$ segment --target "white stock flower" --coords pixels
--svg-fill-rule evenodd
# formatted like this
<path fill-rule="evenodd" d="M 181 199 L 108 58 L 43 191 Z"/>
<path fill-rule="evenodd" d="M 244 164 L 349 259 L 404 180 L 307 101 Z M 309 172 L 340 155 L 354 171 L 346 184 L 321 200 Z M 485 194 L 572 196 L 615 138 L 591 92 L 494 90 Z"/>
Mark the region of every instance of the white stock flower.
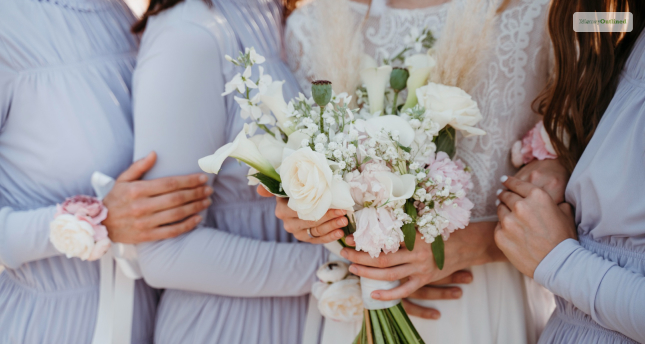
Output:
<path fill-rule="evenodd" d="M 260 94 L 266 93 L 266 92 L 268 88 L 273 82 L 272 76 L 268 74 L 264 75 L 264 70 L 262 66 L 260 66 L 259 69 L 260 74 L 258 84 L 257 84 L 259 91 Z"/>
<path fill-rule="evenodd" d="M 417 54 L 407 57 L 404 64 L 409 71 L 410 75 L 407 81 L 407 85 L 408 95 L 405 103 L 402 109 L 402 111 L 415 106 L 418 102 L 416 91 L 418 88 L 426 84 L 431 73 L 436 68 L 436 60 L 428 54 Z"/>
<path fill-rule="evenodd" d="M 85 221 L 78 219 L 75 215 L 64 214 L 56 217 L 50 224 L 50 241 L 57 250 L 65 254 L 67 258 L 77 257 L 83 260 L 88 260 L 91 256 L 95 245 L 94 234 L 94 230 L 91 224 Z"/>
<path fill-rule="evenodd" d="M 384 110 L 385 96 L 385 89 L 390 79 L 390 75 L 392 71 L 392 67 L 388 65 L 377 67 L 367 67 L 361 70 L 360 73 L 361 79 L 366 88 L 368 94 L 370 113 L 373 115 L 378 112 L 382 112 Z M 376 63 L 366 62 L 366 65 L 372 65 Z M 364 60 L 368 61 L 370 60 L 366 59 Z"/>
<path fill-rule="evenodd" d="M 318 307 L 321 314 L 329 319 L 342 322 L 350 322 L 362 320 L 363 315 L 363 303 L 360 284 L 360 280 L 354 277 L 345 279 L 334 283 L 323 289 L 324 291 L 315 293 L 321 295 L 318 299 Z"/>
<path fill-rule="evenodd" d="M 275 81 L 268 85 L 264 93 L 260 94 L 260 99 L 271 111 L 276 118 L 278 124 L 288 136 L 294 131 L 293 128 L 285 127 L 284 124 L 288 120 L 286 112 L 287 108 L 287 104 L 284 99 L 282 87 L 284 81 Z"/>
<path fill-rule="evenodd" d="M 351 209 L 354 203 L 349 190 L 349 185 L 344 181 L 333 178 L 333 173 L 324 155 L 313 151 L 308 147 L 299 149 L 284 159 L 280 169 L 280 175 L 284 191 L 289 197 L 288 206 L 298 213 L 299 218 L 303 220 L 318 221 L 330 209 Z"/>
<path fill-rule="evenodd" d="M 344 279 L 349 273 L 348 267 L 349 268 L 348 264 L 342 261 L 332 261 L 320 266 L 316 273 L 316 275 L 322 282 L 327 283 L 332 283 L 340 281 Z"/>
<path fill-rule="evenodd" d="M 264 57 L 257 53 L 254 47 L 250 47 L 252 48 L 246 48 L 245 51 L 246 54 L 249 54 L 249 58 L 252 64 L 260 64 L 265 62 L 266 60 Z"/>
<path fill-rule="evenodd" d="M 228 143 L 220 148 L 212 155 L 199 159 L 198 164 L 204 172 L 217 174 L 221 168 L 224 161 L 229 156 L 241 161 L 254 168 L 265 175 L 279 181 L 280 177 L 271 163 L 259 150 L 255 143 L 250 140 L 246 137 L 246 133 L 248 124 L 245 124 L 244 128 L 237 136 L 233 142 Z"/>
<path fill-rule="evenodd" d="M 257 96 L 250 99 L 242 98 L 237 96 L 233 98 L 239 105 L 241 109 L 240 115 L 243 119 L 247 119 L 250 115 L 253 120 L 259 120 L 262 116 L 262 112 L 261 108 L 257 104 L 258 100 Z"/>
<path fill-rule="evenodd" d="M 460 88 L 434 83 L 430 83 L 417 89 L 417 96 L 421 105 L 425 107 L 426 111 L 426 117 L 439 124 L 441 129 L 448 125 L 459 131 L 463 132 L 464 136 L 485 135 L 484 131 L 474 126 L 483 118 L 477 104 L 470 95 Z"/>

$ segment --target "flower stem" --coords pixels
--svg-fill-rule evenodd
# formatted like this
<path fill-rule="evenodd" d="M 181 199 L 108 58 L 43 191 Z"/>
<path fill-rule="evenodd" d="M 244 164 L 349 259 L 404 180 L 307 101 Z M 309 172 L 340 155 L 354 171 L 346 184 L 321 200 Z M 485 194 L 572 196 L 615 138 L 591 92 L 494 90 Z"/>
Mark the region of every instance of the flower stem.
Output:
<path fill-rule="evenodd" d="M 395 93 L 393 101 L 392 111 L 392 115 L 396 115 L 398 111 L 398 107 L 397 104 L 399 92 L 397 91 L 395 91 Z"/>
<path fill-rule="evenodd" d="M 366 309 L 364 311 L 365 328 L 365 332 L 367 339 L 367 343 L 370 344 L 374 344 L 372 333 L 372 329 L 370 315 L 370 311 Z"/>
<path fill-rule="evenodd" d="M 319 121 L 320 127 L 320 131 L 323 135 L 325 133 L 324 128 L 324 121 L 323 119 L 324 107 L 320 107 L 320 116 Z"/>
<path fill-rule="evenodd" d="M 377 314 L 375 313 L 378 311 L 370 310 L 369 312 L 372 326 L 374 330 L 374 343 L 377 344 L 385 344 L 385 340 L 383 336 L 383 331 L 380 325 Z"/>
<path fill-rule="evenodd" d="M 262 129 L 268 134 L 269 134 L 275 138 L 275 134 L 266 127 L 266 125 L 262 124 L 258 124 L 258 126 Z"/>

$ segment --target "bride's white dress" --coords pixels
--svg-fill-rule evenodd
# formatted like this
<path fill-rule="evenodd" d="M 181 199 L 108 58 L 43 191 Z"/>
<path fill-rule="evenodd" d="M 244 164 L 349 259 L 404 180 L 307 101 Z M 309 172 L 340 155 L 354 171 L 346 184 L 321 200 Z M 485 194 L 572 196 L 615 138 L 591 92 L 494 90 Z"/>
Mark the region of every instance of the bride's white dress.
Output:
<path fill-rule="evenodd" d="M 496 190 L 500 187 L 499 178 L 503 175 L 513 175 L 516 171 L 511 165 L 509 152 L 512 144 L 531 128 L 539 118 L 531 109 L 531 104 L 548 81 L 550 42 L 546 28 L 547 0 L 514 0 L 499 17 L 494 45 L 485 59 L 486 77 L 481 80 L 473 95 L 481 108 L 484 118 L 480 125 L 488 135 L 468 138 L 459 138 L 457 156 L 473 168 L 474 188 L 468 197 L 475 203 L 472 221 L 496 221 Z M 437 309 L 443 314 L 439 320 L 428 320 L 412 317 L 413 322 L 426 343 L 471 343 L 475 344 L 518 343 L 535 343 L 554 306 L 552 296 L 530 279 L 523 277 L 510 263 L 492 263 L 473 267 L 474 281 L 468 285 L 461 285 L 463 296 L 460 300 L 432 301 L 417 301 L 421 304 Z M 365 52 L 378 59 L 394 55 L 404 48 L 403 38 L 413 29 L 429 28 L 436 37 L 440 37 L 450 3 L 442 5 L 412 10 L 388 8 L 379 15 L 370 17 L 363 27 Z M 304 90 L 308 90 L 312 79 L 310 62 L 312 18 L 317 2 L 313 1 L 291 14 L 287 21 L 286 44 L 288 62 Z M 341 324 L 328 321 L 322 333 L 322 343 L 351 343 L 361 324 Z M 367 6 L 352 1 L 349 7 L 358 23 L 365 17 Z"/>

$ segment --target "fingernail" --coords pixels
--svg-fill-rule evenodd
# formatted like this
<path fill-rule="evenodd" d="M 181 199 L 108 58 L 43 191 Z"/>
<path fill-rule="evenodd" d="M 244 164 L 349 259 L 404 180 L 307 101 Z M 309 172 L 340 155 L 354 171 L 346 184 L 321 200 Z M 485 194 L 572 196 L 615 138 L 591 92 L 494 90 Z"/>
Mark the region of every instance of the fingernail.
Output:
<path fill-rule="evenodd" d="M 500 178 L 501 183 L 502 182 L 503 183 L 507 181 L 508 180 L 508 176 L 504 175 Z"/>
<path fill-rule="evenodd" d="M 438 312 L 434 312 L 432 313 L 431 313 L 430 317 L 433 319 L 439 319 L 440 315 Z"/>
<path fill-rule="evenodd" d="M 356 274 L 358 269 L 353 265 L 350 265 L 349 270 L 351 273 Z"/>
<path fill-rule="evenodd" d="M 495 205 L 498 206 L 500 205 L 500 200 L 499 199 L 495 201 Z"/>
<path fill-rule="evenodd" d="M 344 232 L 342 231 L 336 231 L 335 235 L 334 233 L 334 238 L 336 239 L 340 239 L 344 234 Z"/>
<path fill-rule="evenodd" d="M 371 295 L 372 298 L 375 299 L 380 299 L 381 295 L 380 293 L 376 292 L 372 292 Z"/>
<path fill-rule="evenodd" d="M 209 195 L 213 192 L 213 189 L 210 187 L 205 187 L 204 190 L 204 194 Z"/>
<path fill-rule="evenodd" d="M 208 177 L 206 175 L 202 174 L 202 176 L 201 174 L 199 178 L 200 182 L 202 182 L 203 183 L 207 181 Z"/>
<path fill-rule="evenodd" d="M 345 248 L 343 249 L 342 249 L 340 253 L 342 254 L 340 255 L 344 258 L 347 258 L 348 256 L 347 249 Z M 351 271 L 351 268 L 350 269 Z"/>
<path fill-rule="evenodd" d="M 202 203 L 204 206 L 211 206 L 209 205 L 213 202 L 209 199 L 204 200 Z"/>
<path fill-rule="evenodd" d="M 336 221 L 338 226 L 343 226 L 347 225 L 346 220 L 345 218 L 341 218 Z"/>
<path fill-rule="evenodd" d="M 473 279 L 473 277 L 469 275 L 468 275 L 461 277 L 461 283 L 471 283 Z"/>
<path fill-rule="evenodd" d="M 455 298 L 460 298 L 462 294 L 462 291 L 459 289 L 454 289 L 451 294 Z"/>
<path fill-rule="evenodd" d="M 201 222 L 202 221 L 202 217 L 198 215 L 198 216 L 195 217 L 194 222 L 197 224 Z"/>
<path fill-rule="evenodd" d="M 339 216 L 345 215 L 345 211 L 343 210 L 338 209 L 338 210 L 335 211 L 335 213 L 338 217 Z"/>
<path fill-rule="evenodd" d="M 496 195 L 500 195 L 503 191 L 502 189 L 498 189 L 496 192 Z"/>

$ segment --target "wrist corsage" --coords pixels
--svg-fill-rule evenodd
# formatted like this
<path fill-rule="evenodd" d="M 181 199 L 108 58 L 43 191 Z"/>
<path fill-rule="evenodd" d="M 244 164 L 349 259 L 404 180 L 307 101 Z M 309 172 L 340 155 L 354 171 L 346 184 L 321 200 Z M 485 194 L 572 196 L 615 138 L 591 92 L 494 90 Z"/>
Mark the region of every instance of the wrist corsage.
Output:
<path fill-rule="evenodd" d="M 68 258 L 77 257 L 81 259 L 90 261 L 97 260 L 103 256 L 111 246 L 111 242 L 108 237 L 107 228 L 100 223 L 107 217 L 108 210 L 101 201 L 96 198 L 82 195 L 69 198 L 61 205 L 57 205 L 57 211 L 54 219 L 50 224 L 50 240 L 56 249 L 65 254 Z"/>
<path fill-rule="evenodd" d="M 518 168 L 536 159 L 541 160 L 552 159 L 556 159 L 557 155 L 553 147 L 548 134 L 545 129 L 542 121 L 539 121 L 523 138 L 522 140 L 514 143 L 511 152 L 511 159 L 514 167 Z"/>

